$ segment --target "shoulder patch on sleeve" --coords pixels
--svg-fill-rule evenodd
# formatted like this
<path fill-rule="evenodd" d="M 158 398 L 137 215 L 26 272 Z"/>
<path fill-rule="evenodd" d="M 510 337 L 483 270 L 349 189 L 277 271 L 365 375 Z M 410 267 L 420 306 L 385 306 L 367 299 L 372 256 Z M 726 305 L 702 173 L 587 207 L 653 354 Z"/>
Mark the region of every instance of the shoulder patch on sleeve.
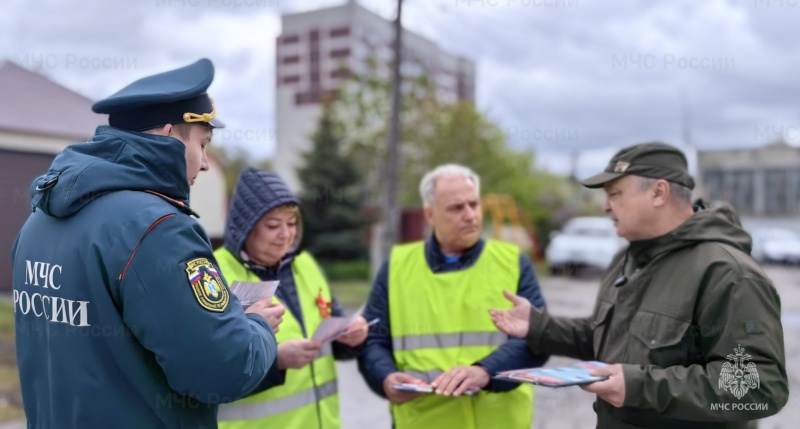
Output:
<path fill-rule="evenodd" d="M 764 332 L 761 326 L 758 322 L 752 321 L 745 321 L 744 324 L 745 332 L 748 334 L 753 334 L 762 333 Z"/>
<path fill-rule="evenodd" d="M 211 262 L 206 258 L 196 258 L 186 263 L 186 270 L 188 278 L 194 294 L 199 304 L 204 308 L 210 311 L 219 312 L 224 311 L 229 302 L 229 292 L 218 272 Z"/>

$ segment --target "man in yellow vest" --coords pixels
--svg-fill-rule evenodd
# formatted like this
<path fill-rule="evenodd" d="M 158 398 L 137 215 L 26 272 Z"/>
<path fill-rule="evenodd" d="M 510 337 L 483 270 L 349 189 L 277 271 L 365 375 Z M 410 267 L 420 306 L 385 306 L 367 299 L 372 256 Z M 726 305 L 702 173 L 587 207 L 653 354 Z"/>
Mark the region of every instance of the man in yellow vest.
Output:
<path fill-rule="evenodd" d="M 253 282 L 279 280 L 276 297 L 287 309 L 276 337 L 278 341 L 278 357 L 269 374 L 248 397 L 220 407 L 218 417 L 220 429 L 278 428 L 283 429 L 338 429 L 340 425 L 335 359 L 354 359 L 367 335 L 367 326 L 363 316 L 349 328 L 348 333 L 332 343 L 322 343 L 311 338 L 324 318 L 343 315 L 343 310 L 332 296 L 323 273 L 311 254 L 298 249 L 301 235 L 298 231 L 300 223 L 299 202 L 279 176 L 269 171 L 246 168 L 241 174 L 235 190 L 226 224 L 224 247 L 217 249 L 214 254 L 222 274 L 229 284 L 235 281 Z"/>
<path fill-rule="evenodd" d="M 488 310 L 497 307 L 510 308 L 511 304 L 502 297 L 502 290 L 527 298 L 535 307 L 545 307 L 531 261 L 514 245 L 481 238 L 482 222 L 479 177 L 467 167 L 449 164 L 438 167 L 424 176 L 420 188 L 426 220 L 434 232 L 427 241 L 395 246 L 376 277 L 364 314 L 368 320 L 380 318 L 377 328 L 371 329 L 359 362 L 359 369 L 374 393 L 389 399 L 394 424 L 397 429 L 446 428 L 460 429 L 531 428 L 533 412 L 533 391 L 531 386 L 492 380 L 491 375 L 503 370 L 542 366 L 547 357 L 533 355 L 522 340 L 509 338 L 495 327 Z M 397 390 L 397 384 L 433 384 L 434 394 Z"/>

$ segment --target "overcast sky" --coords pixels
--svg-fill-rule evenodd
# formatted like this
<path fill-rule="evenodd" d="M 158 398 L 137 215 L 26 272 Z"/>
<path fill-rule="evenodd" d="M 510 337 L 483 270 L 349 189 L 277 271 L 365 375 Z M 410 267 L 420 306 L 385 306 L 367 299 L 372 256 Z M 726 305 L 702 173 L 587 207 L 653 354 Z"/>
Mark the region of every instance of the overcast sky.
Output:
<path fill-rule="evenodd" d="M 579 176 L 602 167 L 618 147 L 656 139 L 679 145 L 690 143 L 701 150 L 761 145 L 785 135 L 791 144 L 800 144 L 800 0 L 666 0 L 662 1 L 598 0 L 405 0 L 403 13 L 406 27 L 432 39 L 446 49 L 470 58 L 477 64 L 477 103 L 482 110 L 505 130 L 513 145 L 537 149 L 540 165 L 562 174 L 569 170 L 569 153 L 580 150 Z M 274 150 L 274 40 L 280 33 L 280 14 L 340 4 L 345 0 L 6 0 L 0 19 L 0 59 L 10 59 L 27 68 L 34 69 L 92 99 L 102 99 L 138 77 L 185 65 L 206 56 L 215 63 L 217 74 L 210 91 L 228 128 L 218 135 L 217 143 L 242 144 L 257 156 L 270 156 Z M 394 0 L 363 0 L 359 3 L 390 20 L 394 16 Z"/>

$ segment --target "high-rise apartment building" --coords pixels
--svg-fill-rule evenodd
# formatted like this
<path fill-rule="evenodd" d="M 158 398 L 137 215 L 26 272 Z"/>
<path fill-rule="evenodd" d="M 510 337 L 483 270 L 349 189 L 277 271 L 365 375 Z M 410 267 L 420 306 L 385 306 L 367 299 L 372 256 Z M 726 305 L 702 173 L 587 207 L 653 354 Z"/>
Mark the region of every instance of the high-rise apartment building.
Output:
<path fill-rule="evenodd" d="M 377 73 L 388 80 L 391 76 L 392 48 L 394 37 L 393 23 L 380 17 L 351 0 L 340 6 L 282 16 L 282 32 L 276 41 L 276 125 L 277 142 L 274 163 L 275 169 L 295 192 L 301 188 L 295 172 L 302 162 L 302 154 L 312 148 L 310 137 L 316 127 L 322 100 L 345 78 L 352 72 L 366 72 L 369 58 L 374 58 L 378 65 Z M 401 72 L 405 78 L 425 76 L 434 84 L 438 95 L 443 100 L 474 99 L 475 67 L 471 61 L 445 52 L 431 41 L 407 30 L 403 34 L 403 61 Z"/>

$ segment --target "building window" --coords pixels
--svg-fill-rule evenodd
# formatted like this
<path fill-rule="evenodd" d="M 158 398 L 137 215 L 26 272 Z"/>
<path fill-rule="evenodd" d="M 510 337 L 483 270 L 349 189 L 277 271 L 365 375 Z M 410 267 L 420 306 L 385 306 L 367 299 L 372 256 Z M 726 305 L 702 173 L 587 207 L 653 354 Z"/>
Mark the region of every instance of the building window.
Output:
<path fill-rule="evenodd" d="M 300 76 L 296 75 L 290 75 L 288 76 L 284 76 L 282 80 L 283 83 L 286 84 L 291 83 L 295 83 L 300 81 Z"/>
<path fill-rule="evenodd" d="M 781 169 L 765 170 L 765 214 L 770 215 L 784 215 L 787 213 L 788 191 L 788 171 Z"/>
<path fill-rule="evenodd" d="M 737 211 L 747 214 L 751 214 L 755 212 L 755 203 L 754 174 L 752 170 L 737 170 L 729 172 L 726 182 L 730 183 L 730 185 L 726 184 L 724 188 L 724 200 L 729 201 Z"/>
<path fill-rule="evenodd" d="M 299 92 L 295 94 L 295 104 L 298 105 L 309 104 L 313 102 L 313 94 L 310 92 Z"/>
<path fill-rule="evenodd" d="M 339 28 L 335 28 L 330 31 L 330 37 L 333 38 L 340 37 L 349 36 L 350 32 L 350 31 L 349 27 L 341 27 Z"/>
<path fill-rule="evenodd" d="M 300 40 L 298 35 L 289 35 L 287 36 L 282 36 L 281 39 L 282 44 L 291 44 L 296 43 Z"/>
<path fill-rule="evenodd" d="M 288 64 L 297 63 L 301 60 L 300 59 L 299 55 L 293 55 L 289 56 L 283 57 L 282 62 L 284 64 Z"/>
<path fill-rule="evenodd" d="M 706 170 L 703 175 L 703 181 L 707 191 L 709 200 L 726 200 L 726 196 L 724 193 L 724 173 L 719 170 Z"/>
<path fill-rule="evenodd" d="M 457 95 L 459 99 L 464 100 L 474 100 L 474 87 L 470 84 L 468 78 L 461 73 L 458 73 L 456 87 L 457 85 Z"/>
<path fill-rule="evenodd" d="M 721 200 L 729 203 L 741 214 L 753 214 L 755 211 L 755 203 L 754 174 L 752 170 L 739 170 L 727 171 L 715 169 L 708 169 L 703 174 L 703 181 L 708 193 L 708 201 Z"/>
<path fill-rule="evenodd" d="M 345 68 L 339 68 L 339 69 L 332 71 L 330 75 L 333 78 L 340 78 L 345 79 L 351 76 L 351 72 L 349 69 Z"/>
<path fill-rule="evenodd" d="M 787 204 L 787 210 L 789 215 L 796 215 L 800 214 L 800 169 L 792 169 L 787 172 L 788 176 L 788 194 L 789 198 Z"/>
<path fill-rule="evenodd" d="M 349 56 L 350 54 L 350 49 L 348 48 L 344 48 L 340 49 L 336 49 L 331 51 L 330 56 L 332 58 L 345 58 Z"/>
<path fill-rule="evenodd" d="M 320 83 L 320 55 L 319 30 L 312 30 L 310 33 L 309 54 L 310 61 L 309 64 L 309 70 L 311 93 L 309 102 L 318 102 L 319 95 L 315 93 L 319 91 Z"/>
<path fill-rule="evenodd" d="M 313 90 L 306 92 L 299 92 L 295 94 L 295 104 L 299 105 L 308 104 L 315 104 L 320 103 L 324 101 L 331 101 L 335 100 L 338 96 L 337 90 L 329 90 L 325 91 L 319 90 Z"/>
<path fill-rule="evenodd" d="M 320 100 L 324 102 L 328 102 L 335 101 L 338 97 L 338 91 L 334 89 L 335 90 L 327 90 L 322 93 L 322 100 Z"/>

